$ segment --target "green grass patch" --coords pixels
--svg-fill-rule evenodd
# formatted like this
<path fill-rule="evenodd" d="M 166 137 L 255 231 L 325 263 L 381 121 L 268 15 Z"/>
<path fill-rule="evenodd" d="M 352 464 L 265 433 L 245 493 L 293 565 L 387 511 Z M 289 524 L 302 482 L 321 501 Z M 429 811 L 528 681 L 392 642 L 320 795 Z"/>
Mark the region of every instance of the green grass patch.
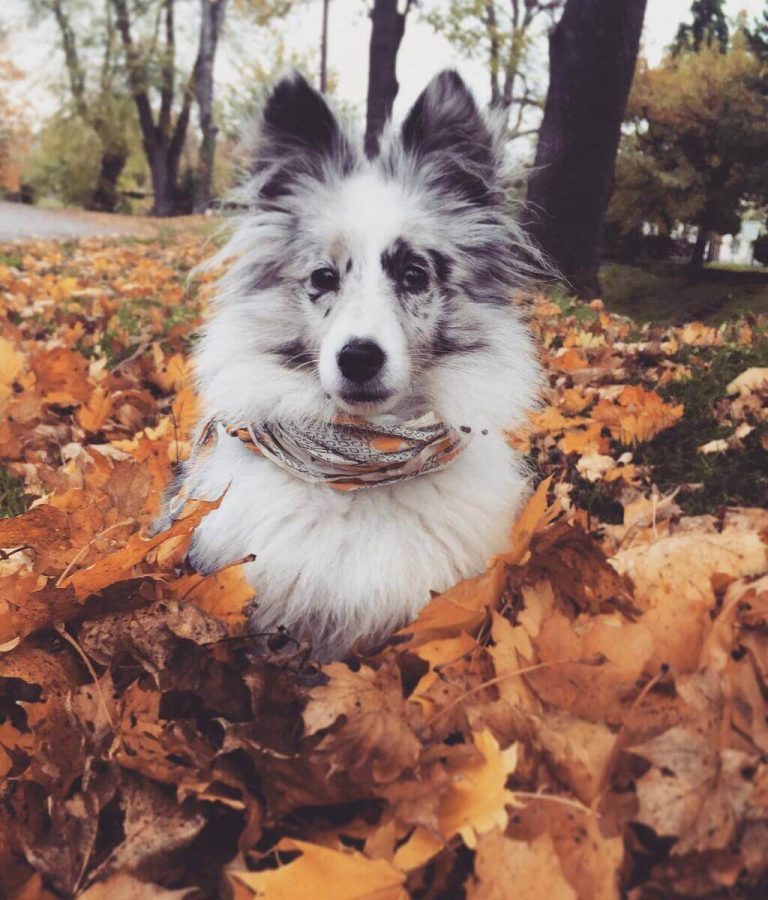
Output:
<path fill-rule="evenodd" d="M 677 501 L 685 512 L 692 515 L 712 513 L 724 505 L 768 506 L 768 454 L 761 444 L 761 439 L 768 431 L 765 425 L 758 426 L 744 441 L 744 448 L 712 454 L 702 454 L 697 449 L 710 441 L 729 437 L 736 428 L 733 424 L 720 425 L 714 416 L 715 408 L 726 396 L 726 386 L 738 375 L 751 366 L 768 366 L 768 339 L 754 348 L 731 347 L 701 350 L 694 347 L 678 355 L 677 361 L 692 364 L 693 377 L 668 385 L 659 391 L 670 401 L 684 404 L 685 412 L 681 421 L 635 451 L 635 461 L 652 467 L 653 479 L 662 491 L 669 491 L 681 484 L 702 484 L 700 489 L 681 491 Z"/>
<path fill-rule="evenodd" d="M 604 266 L 600 275 L 605 305 L 609 311 L 629 316 L 641 322 L 678 323 L 696 320 L 716 324 L 741 316 L 768 312 L 768 270 L 759 268 L 749 269 L 718 264 L 705 267 L 699 283 L 690 283 L 687 267 L 681 263 L 666 262 L 652 262 L 642 267 L 613 264 Z"/>
<path fill-rule="evenodd" d="M 572 296 L 561 286 L 557 286 L 548 293 L 549 299 L 557 305 L 565 316 L 574 316 L 580 324 L 587 324 L 593 322 L 597 316 L 597 311 Z"/>
<path fill-rule="evenodd" d="M 10 252 L 2 252 L 0 255 L 0 265 L 3 265 L 21 270 L 23 267 L 23 257 L 20 253 Z"/>
<path fill-rule="evenodd" d="M 22 480 L 15 477 L 5 469 L 0 466 L 0 519 L 20 515 L 26 511 L 27 505 L 23 490 L 24 486 Z"/>

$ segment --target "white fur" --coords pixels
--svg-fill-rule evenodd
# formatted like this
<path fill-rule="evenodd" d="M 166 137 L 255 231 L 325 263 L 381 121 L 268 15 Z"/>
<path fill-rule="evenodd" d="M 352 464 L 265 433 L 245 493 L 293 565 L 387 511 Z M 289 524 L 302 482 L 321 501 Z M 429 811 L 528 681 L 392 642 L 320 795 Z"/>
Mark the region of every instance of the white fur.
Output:
<path fill-rule="evenodd" d="M 200 569 L 212 569 L 252 553 L 257 557 L 246 569 L 258 596 L 253 628 L 264 632 L 283 624 L 294 635 L 311 639 L 318 658 L 333 658 L 374 642 L 415 616 L 434 592 L 482 571 L 490 557 L 506 547 L 510 528 L 527 491 L 526 468 L 505 439 L 504 430 L 520 422 L 534 401 L 540 374 L 530 338 L 515 309 L 465 300 L 455 312 L 463 327 L 482 332 L 486 346 L 430 364 L 420 346 L 434 324 L 427 315 L 415 325 L 405 323 L 380 264 L 382 251 L 403 235 L 443 249 L 471 237 L 472 224 L 442 213 L 433 192 L 419 191 L 416 179 L 386 177 L 374 163 L 362 162 L 351 175 L 309 184 L 301 199 L 302 240 L 289 254 L 281 250 L 285 226 L 277 212 L 246 213 L 224 254 L 233 260 L 195 359 L 202 401 L 202 421 L 326 420 L 348 406 L 339 396 L 338 351 L 351 337 L 373 337 L 388 354 L 382 381 L 393 396 L 365 413 L 415 415 L 432 408 L 452 427 L 471 427 L 472 439 L 463 455 L 447 469 L 392 485 L 347 493 L 300 481 L 251 451 L 220 429 L 215 450 L 187 477 L 191 495 L 212 499 L 227 491 L 219 509 L 208 516 L 196 532 L 191 557 Z M 326 258 L 355 261 L 326 315 L 323 303 L 310 304 L 297 285 Z M 268 349 L 300 336 L 320 365 L 288 369 Z M 249 285 L 249 272 L 279 254 L 289 282 L 256 290 Z"/>

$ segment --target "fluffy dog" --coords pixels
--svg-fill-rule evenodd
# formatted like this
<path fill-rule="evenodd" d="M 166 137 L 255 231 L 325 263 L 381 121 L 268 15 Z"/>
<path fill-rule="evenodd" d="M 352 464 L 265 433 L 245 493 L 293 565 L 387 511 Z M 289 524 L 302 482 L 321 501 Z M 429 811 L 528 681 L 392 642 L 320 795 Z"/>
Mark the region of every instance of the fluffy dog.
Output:
<path fill-rule="evenodd" d="M 506 547 L 510 527 L 527 492 L 527 471 L 504 436 L 534 403 L 541 378 L 534 349 L 523 322 L 518 296 L 542 261 L 510 214 L 502 130 L 480 111 L 460 76 L 450 71 L 439 74 L 422 93 L 399 129 L 388 127 L 378 157 L 367 160 L 321 96 L 297 73 L 280 81 L 267 99 L 254 145 L 250 174 L 236 196 L 242 210 L 230 241 L 218 257 L 228 265 L 195 357 L 203 413 L 195 452 L 175 488 L 168 515 L 173 517 L 185 497 L 225 498 L 194 534 L 190 559 L 203 572 L 253 553 L 247 572 L 257 594 L 251 625 L 260 632 L 284 625 L 292 635 L 310 639 L 317 659 L 337 658 L 374 643 L 416 615 L 430 595 L 482 570 L 490 556 Z"/>

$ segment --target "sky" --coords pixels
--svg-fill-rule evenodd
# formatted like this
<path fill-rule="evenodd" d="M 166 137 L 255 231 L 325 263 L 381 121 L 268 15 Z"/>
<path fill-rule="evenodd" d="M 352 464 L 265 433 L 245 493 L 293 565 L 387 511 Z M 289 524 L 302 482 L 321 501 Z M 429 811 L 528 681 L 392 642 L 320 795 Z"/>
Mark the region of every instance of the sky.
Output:
<path fill-rule="evenodd" d="M 488 79 L 481 59 L 469 59 L 459 54 L 420 17 L 418 4 L 410 15 L 398 60 L 398 77 L 401 87 L 395 106 L 395 117 L 401 117 L 433 74 L 448 66 L 457 67 L 481 100 L 488 100 Z M 58 102 L 50 87 L 61 73 L 62 59 L 57 51 L 51 52 L 55 37 L 49 27 L 30 29 L 28 25 L 28 0 L 0 0 L 0 25 L 10 31 L 12 56 L 16 64 L 28 74 L 20 90 L 24 101 L 43 116 L 54 111 Z M 329 65 L 338 82 L 337 94 L 346 106 L 361 113 L 365 108 L 366 79 L 370 23 L 365 0 L 330 0 Z M 648 0 L 643 36 L 643 52 L 652 63 L 657 62 L 690 8 L 690 0 Z M 306 0 L 286 20 L 281 30 L 286 50 L 305 56 L 314 53 L 319 43 L 321 8 L 320 0 Z M 224 82 L 234 82 L 239 76 L 239 64 L 249 51 L 249 35 L 231 34 L 222 45 L 217 65 L 217 75 Z M 751 19 L 766 8 L 766 0 L 725 0 L 727 15 L 734 17 L 743 9 Z M 542 67 L 547 47 L 541 45 Z M 268 55 L 268 47 L 262 46 L 257 52 Z M 421 0 L 421 7 L 429 7 L 430 0 Z M 262 61 L 269 67 L 267 58 Z"/>

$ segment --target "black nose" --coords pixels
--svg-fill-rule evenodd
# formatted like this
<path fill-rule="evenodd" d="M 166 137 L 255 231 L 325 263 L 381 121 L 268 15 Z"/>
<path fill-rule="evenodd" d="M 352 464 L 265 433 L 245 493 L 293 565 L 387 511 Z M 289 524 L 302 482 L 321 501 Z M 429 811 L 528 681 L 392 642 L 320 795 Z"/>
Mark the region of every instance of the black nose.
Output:
<path fill-rule="evenodd" d="M 355 339 L 346 344 L 338 354 L 337 361 L 340 371 L 345 378 L 358 384 L 362 384 L 375 376 L 381 369 L 385 360 L 385 354 L 376 342 L 366 339 Z"/>

